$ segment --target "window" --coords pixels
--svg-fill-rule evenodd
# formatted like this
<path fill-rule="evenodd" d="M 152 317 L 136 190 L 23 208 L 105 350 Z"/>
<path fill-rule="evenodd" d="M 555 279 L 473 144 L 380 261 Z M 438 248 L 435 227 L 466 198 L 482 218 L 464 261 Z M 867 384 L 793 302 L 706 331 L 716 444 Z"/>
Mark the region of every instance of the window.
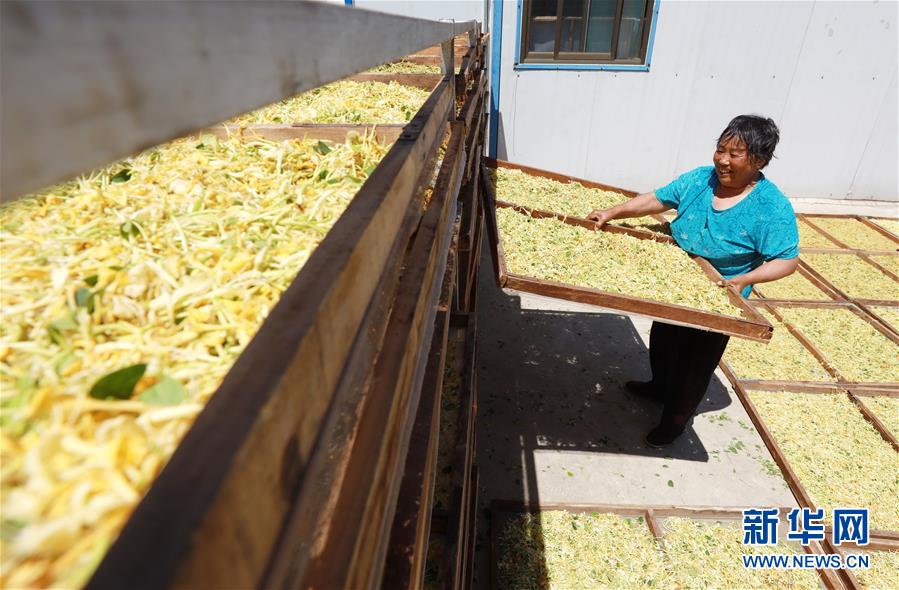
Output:
<path fill-rule="evenodd" d="M 521 64 L 559 63 L 582 64 L 627 64 L 640 65 L 645 63 L 654 3 L 659 0 L 522 0 Z"/>

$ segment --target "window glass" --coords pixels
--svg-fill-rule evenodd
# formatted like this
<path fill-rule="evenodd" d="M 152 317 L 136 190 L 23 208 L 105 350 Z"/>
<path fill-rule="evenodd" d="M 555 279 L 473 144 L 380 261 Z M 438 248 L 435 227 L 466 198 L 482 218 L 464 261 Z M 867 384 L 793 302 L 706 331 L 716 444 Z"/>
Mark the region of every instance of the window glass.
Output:
<path fill-rule="evenodd" d="M 531 5 L 531 18 L 529 28 L 529 41 L 528 50 L 538 52 L 554 52 L 557 14 L 557 0 L 532 0 Z"/>
<path fill-rule="evenodd" d="M 584 51 L 583 44 L 584 20 L 585 0 L 563 0 L 563 13 L 561 30 L 560 35 L 560 51 L 565 52 L 580 52 Z"/>
<path fill-rule="evenodd" d="M 631 59 L 639 57 L 641 52 L 641 43 L 644 20 L 645 0 L 623 0 L 622 14 L 617 46 L 616 59 Z"/>
<path fill-rule="evenodd" d="M 595 53 L 611 53 L 611 46 L 615 15 L 617 4 L 616 0 L 593 0 L 590 2 L 589 21 L 586 52 Z"/>

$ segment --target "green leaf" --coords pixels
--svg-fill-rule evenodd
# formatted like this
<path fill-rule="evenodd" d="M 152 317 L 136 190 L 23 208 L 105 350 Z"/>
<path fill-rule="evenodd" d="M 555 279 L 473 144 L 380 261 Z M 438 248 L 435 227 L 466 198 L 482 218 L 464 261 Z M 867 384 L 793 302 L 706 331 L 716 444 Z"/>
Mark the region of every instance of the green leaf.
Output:
<path fill-rule="evenodd" d="M 187 396 L 186 392 L 182 385 L 177 381 L 165 375 L 160 381 L 145 391 L 140 396 L 140 400 L 149 405 L 175 405 L 184 401 Z"/>
<path fill-rule="evenodd" d="M 92 275 L 87 277 L 86 277 L 84 281 L 88 286 L 92 287 L 96 286 L 96 285 L 98 281 L 98 275 Z"/>
<path fill-rule="evenodd" d="M 110 178 L 110 182 L 115 183 L 119 183 L 126 182 L 131 179 L 131 170 L 127 168 L 124 168 Z"/>
<path fill-rule="evenodd" d="M 110 373 L 99 379 L 92 387 L 89 393 L 91 397 L 98 399 L 127 399 L 131 397 L 134 388 L 143 375 L 146 369 L 146 364 L 136 364 Z"/>
<path fill-rule="evenodd" d="M 93 313 L 95 308 L 95 296 L 90 290 L 84 287 L 79 287 L 75 293 L 75 299 L 76 305 L 87 309 L 88 313 Z"/>
<path fill-rule="evenodd" d="M 48 334 L 52 342 L 59 345 L 63 343 L 65 333 L 72 330 L 77 329 L 77 325 L 73 319 L 69 316 L 65 316 L 50 322 L 47 327 Z"/>
<path fill-rule="evenodd" d="M 668 480 L 667 484 L 669 488 L 670 487 L 674 487 L 674 482 L 672 480 Z"/>
<path fill-rule="evenodd" d="M 314 150 L 322 155 L 326 155 L 332 151 L 332 148 L 322 141 L 320 139 L 314 148 Z"/>

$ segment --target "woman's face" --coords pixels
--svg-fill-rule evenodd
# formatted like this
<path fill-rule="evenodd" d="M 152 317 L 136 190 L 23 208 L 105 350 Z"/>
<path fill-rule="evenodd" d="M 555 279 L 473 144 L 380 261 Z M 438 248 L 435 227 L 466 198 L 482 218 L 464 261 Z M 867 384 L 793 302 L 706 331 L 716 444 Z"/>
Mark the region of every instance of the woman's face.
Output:
<path fill-rule="evenodd" d="M 755 179 L 760 168 L 755 160 L 749 153 L 747 147 L 743 141 L 734 136 L 718 144 L 713 157 L 713 161 L 719 182 L 723 186 L 729 188 L 743 188 Z"/>

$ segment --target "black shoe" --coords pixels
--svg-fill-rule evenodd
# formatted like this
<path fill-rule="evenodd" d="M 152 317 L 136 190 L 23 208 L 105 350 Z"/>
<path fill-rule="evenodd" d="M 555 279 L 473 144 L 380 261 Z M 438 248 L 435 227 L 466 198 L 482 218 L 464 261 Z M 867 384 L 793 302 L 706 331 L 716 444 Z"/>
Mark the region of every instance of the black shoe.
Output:
<path fill-rule="evenodd" d="M 675 426 L 668 424 L 659 424 L 647 434 L 644 440 L 648 446 L 655 448 L 663 448 L 670 445 L 684 432 L 685 428 Z"/>
<path fill-rule="evenodd" d="M 637 381 L 627 381 L 624 386 L 627 391 L 639 397 L 659 403 L 663 403 L 664 399 L 661 391 L 654 385 L 652 381 L 645 382 Z"/>

